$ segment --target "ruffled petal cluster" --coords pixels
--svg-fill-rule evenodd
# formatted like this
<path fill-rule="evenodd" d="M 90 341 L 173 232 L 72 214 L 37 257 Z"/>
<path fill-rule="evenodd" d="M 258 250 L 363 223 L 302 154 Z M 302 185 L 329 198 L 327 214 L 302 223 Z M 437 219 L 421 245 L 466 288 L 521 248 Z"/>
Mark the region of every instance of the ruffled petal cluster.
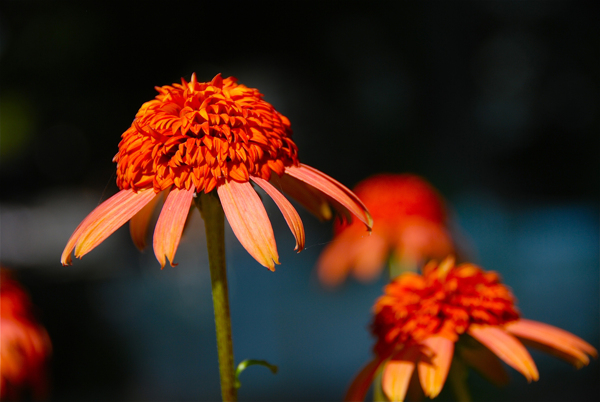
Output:
<path fill-rule="evenodd" d="M 302 222 L 296 210 L 280 191 L 286 192 L 320 218 L 328 219 L 333 216 L 331 205 L 349 221 L 354 216 L 371 230 L 372 218 L 364 205 L 354 193 L 337 181 L 317 170 L 299 162 L 297 148 L 291 138 L 292 133 L 289 120 L 265 101 L 258 90 L 239 85 L 233 77 L 224 79 L 218 74 L 211 82 L 199 83 L 193 74 L 190 82 L 155 88 L 159 94 L 156 98 L 143 104 L 130 127 L 123 133 L 118 152 L 114 159 L 117 164 L 117 183 L 121 191 L 97 207 L 77 228 L 69 240 L 61 257 L 63 265 L 70 264 L 73 249 L 76 257 L 82 257 L 129 220 L 133 241 L 141 250 L 145 245 L 145 235 L 150 226 L 154 208 L 164 199 L 154 232 L 153 244 L 155 255 L 163 268 L 169 259 L 172 265 L 192 203 L 198 193 L 216 192 L 228 221 L 241 244 L 260 263 L 272 271 L 279 260 L 273 230 L 263 204 L 251 183 L 259 187 L 272 198 L 281 211 L 296 240 L 296 251 L 304 248 L 305 236 Z"/>
<path fill-rule="evenodd" d="M 317 264 L 317 272 L 322 283 L 329 286 L 339 285 L 350 272 L 359 280 L 365 282 L 373 280 L 381 273 L 390 254 L 399 263 L 408 267 L 420 265 L 431 258 L 443 258 L 455 251 L 446 226 L 446 213 L 443 200 L 436 190 L 422 178 L 411 174 L 378 174 L 362 181 L 353 190 L 366 205 L 377 224 L 370 236 L 364 236 L 364 230 L 355 223 L 343 223 L 336 225 L 334 239 L 323 251 Z"/>
<path fill-rule="evenodd" d="M 433 335 L 440 335 L 454 342 L 473 324 L 499 326 L 518 319 L 519 315 L 514 304 L 514 299 L 509 289 L 501 283 L 498 275 L 494 272 L 486 272 L 472 264 L 464 264 L 454 267 L 453 259 L 446 259 L 440 266 L 435 262 L 428 263 L 423 269 L 423 275 L 408 272 L 385 287 L 385 294 L 377 300 L 374 309 L 375 316 L 372 326 L 372 331 L 377 337 L 375 352 L 379 354 L 390 353 L 400 345 L 419 343 Z"/>
<path fill-rule="evenodd" d="M 500 360 L 524 375 L 528 381 L 536 381 L 540 377 L 536 365 L 521 341 L 562 358 L 577 367 L 589 364 L 589 356 L 597 357 L 597 351 L 589 344 L 571 333 L 549 325 L 521 318 L 514 304 L 514 298 L 508 288 L 500 282 L 499 276 L 493 272 L 487 272 L 472 264 L 455 265 L 451 257 L 441 263 L 431 262 L 423 270 L 423 275 L 405 273 L 385 287 L 385 294 L 378 299 L 374 307 L 375 317 L 371 328 L 377 340 L 374 350 L 376 357 L 362 369 L 352 383 L 346 396 L 347 401 L 363 400 L 377 372 L 382 369 L 381 386 L 386 397 L 393 401 L 403 401 L 412 384 L 418 384 L 426 396 L 433 398 L 439 394 L 445 382 L 453 359 L 457 358 L 479 371 L 495 384 L 504 384 L 508 379 Z M 416 374 L 418 382 L 410 381 Z"/>
<path fill-rule="evenodd" d="M 211 82 L 199 83 L 193 74 L 191 81 L 156 88 L 159 94 L 156 98 L 142 105 L 129 129 L 124 133 L 114 160 L 117 164 L 117 184 L 122 189 L 142 190 L 152 186 L 157 192 L 171 187 L 188 189 L 194 186 L 197 192 L 209 192 L 229 179 L 246 183 L 251 175 L 268 181 L 272 171 L 279 175 L 283 174 L 286 166 L 298 166 L 297 147 L 291 138 L 292 132 L 289 120 L 275 110 L 273 106 L 264 100 L 258 90 L 237 84 L 234 77 L 223 79 L 219 73 Z"/>
<path fill-rule="evenodd" d="M 48 395 L 47 363 L 52 349 L 50 339 L 45 329 L 37 321 L 33 315 L 33 306 L 27 294 L 17 281 L 12 278 L 8 270 L 1 268 L 0 283 L 0 400 L 22 400 L 32 397 L 37 400 L 45 399 Z"/>

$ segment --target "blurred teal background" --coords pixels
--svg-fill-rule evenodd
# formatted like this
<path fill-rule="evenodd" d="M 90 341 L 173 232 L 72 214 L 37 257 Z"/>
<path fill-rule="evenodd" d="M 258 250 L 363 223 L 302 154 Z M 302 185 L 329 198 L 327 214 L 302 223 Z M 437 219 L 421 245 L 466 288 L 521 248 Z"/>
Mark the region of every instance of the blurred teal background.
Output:
<path fill-rule="evenodd" d="M 54 343 L 52 401 L 150 401 L 218 400 L 219 391 L 210 284 L 202 220 L 196 213 L 177 254 L 178 267 L 161 270 L 150 249 L 140 255 L 124 227 L 72 267 L 61 267 L 59 257 L 72 231 L 95 206 L 116 192 L 113 158 L 122 132 L 128 127 L 141 104 L 155 96 L 154 86 L 171 84 L 196 72 L 203 82 L 220 72 L 258 90 L 291 121 L 301 160 L 350 186 L 377 172 L 412 172 L 424 176 L 446 196 L 459 241 L 485 269 L 498 271 L 513 290 L 525 317 L 555 325 L 577 334 L 599 348 L 600 229 L 599 196 L 599 8 L 594 2 L 200 2 L 66 2 L 4 1 L 0 3 L 0 225 L 0 262 L 12 268 L 29 290 Z M 227 246 L 236 359 L 261 358 L 280 366 L 277 376 L 258 366 L 243 373 L 240 400 L 301 401 L 340 400 L 352 376 L 370 357 L 373 340 L 368 332 L 371 308 L 385 281 L 363 286 L 351 280 L 335 292 L 322 289 L 313 272 L 316 257 L 331 238 L 331 226 L 301 211 L 307 234 L 307 249 L 296 255 L 293 238 L 275 206 L 268 202 L 282 263 L 273 274 L 252 260 L 227 227 Z M 498 390 L 473 374 L 470 378 L 475 400 L 598 400 L 598 361 L 579 371 L 552 357 L 532 352 L 540 370 L 541 380 L 530 385 L 514 370 L 510 386 Z"/>

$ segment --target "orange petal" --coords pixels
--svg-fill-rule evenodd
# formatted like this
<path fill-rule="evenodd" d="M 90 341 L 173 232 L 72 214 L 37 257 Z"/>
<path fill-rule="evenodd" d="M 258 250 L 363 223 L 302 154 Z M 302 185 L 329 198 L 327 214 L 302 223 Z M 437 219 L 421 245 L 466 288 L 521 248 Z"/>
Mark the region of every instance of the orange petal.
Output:
<path fill-rule="evenodd" d="M 421 386 L 426 396 L 430 398 L 435 398 L 441 391 L 446 380 L 452 360 L 454 351 L 454 342 L 442 336 L 433 336 L 426 339 L 422 342 L 432 353 L 429 359 L 421 358 L 418 364 L 418 370 Z"/>
<path fill-rule="evenodd" d="M 349 387 L 344 399 L 345 402 L 356 401 L 364 401 L 367 393 L 370 387 L 374 377 L 381 364 L 385 359 L 377 357 L 364 367 L 363 367 L 353 380 Z"/>
<path fill-rule="evenodd" d="M 305 245 L 305 234 L 302 221 L 296 210 L 288 200 L 274 187 L 267 181 L 258 177 L 252 177 L 252 180 L 264 190 L 273 200 L 277 204 L 296 240 L 295 250 L 299 252 L 303 250 Z"/>
<path fill-rule="evenodd" d="M 225 214 L 230 225 L 237 238 L 243 246 L 258 262 L 272 271 L 275 271 L 274 265 L 279 263 L 275 240 L 270 221 L 260 198 L 249 182 L 226 181 L 223 185 L 216 187 Z"/>
<path fill-rule="evenodd" d="M 355 277 L 362 282 L 369 282 L 375 280 L 380 274 L 384 267 L 388 253 L 388 245 L 385 239 L 379 235 L 372 232 L 370 235 L 364 235 L 356 245 L 358 249 L 356 252 L 355 265 L 352 271 Z"/>
<path fill-rule="evenodd" d="M 509 383 L 509 377 L 504 367 L 497 356 L 481 343 L 472 340 L 466 345 L 463 344 L 457 347 L 457 352 L 462 359 L 470 366 L 477 370 L 480 374 L 486 378 L 496 386 L 503 386 Z"/>
<path fill-rule="evenodd" d="M 317 190 L 305 183 L 291 176 L 285 174 L 280 177 L 272 173 L 270 181 L 275 187 L 282 190 L 298 202 L 310 212 L 321 220 L 329 220 L 332 216 L 332 212 L 325 196 Z"/>
<path fill-rule="evenodd" d="M 161 197 L 155 197 L 130 219 L 129 223 L 130 225 L 130 234 L 135 245 L 140 251 L 144 249 L 146 245 L 146 238 L 148 227 L 157 203 Z"/>
<path fill-rule="evenodd" d="M 421 352 L 417 346 L 413 346 L 404 349 L 392 357 L 385 365 L 382 378 L 382 387 L 385 395 L 392 401 L 403 401 L 407 392 L 411 377 L 415 368 L 416 362 L 421 355 Z"/>
<path fill-rule="evenodd" d="M 161 265 L 161 269 L 165 267 L 167 257 L 169 259 L 171 266 L 176 266 L 172 263 L 177 250 L 194 195 L 195 187 L 193 186 L 189 189 L 180 189 L 176 188 L 171 190 L 163 206 L 154 231 L 153 245 L 155 256 Z"/>
<path fill-rule="evenodd" d="M 333 239 L 324 249 L 319 257 L 317 264 L 317 272 L 320 282 L 326 286 L 333 287 L 337 286 L 343 282 L 351 268 L 355 256 L 356 244 L 362 240 L 362 234 L 352 228 L 348 228 Z"/>
<path fill-rule="evenodd" d="M 151 189 L 136 192 L 128 188 L 128 190 L 122 190 L 101 204 L 90 213 L 80 224 L 76 229 L 70 238 L 61 256 L 61 264 L 66 265 L 71 265 L 71 252 L 75 247 L 75 256 L 80 258 L 94 248 L 120 227 L 154 198 L 157 194 Z"/>
<path fill-rule="evenodd" d="M 579 368 L 590 363 L 587 354 L 597 358 L 597 353 L 596 349 L 582 339 L 569 332 L 553 326 L 539 322 L 524 319 L 520 319 L 510 323 L 505 327 L 508 332 L 520 338 L 531 341 L 534 346 L 556 355 L 564 359 Z"/>
<path fill-rule="evenodd" d="M 480 342 L 494 353 L 507 364 L 523 374 L 529 382 L 538 380 L 539 374 L 536 365 L 528 352 L 522 344 L 514 337 L 501 328 L 490 326 L 470 325 L 468 333 Z"/>
<path fill-rule="evenodd" d="M 299 167 L 291 166 L 286 168 L 285 173 L 302 181 L 310 185 L 319 190 L 339 203 L 353 214 L 367 226 L 368 230 L 372 230 L 373 222 L 372 218 L 365 206 L 355 194 L 346 187 L 334 179 L 319 171 L 301 163 Z"/>

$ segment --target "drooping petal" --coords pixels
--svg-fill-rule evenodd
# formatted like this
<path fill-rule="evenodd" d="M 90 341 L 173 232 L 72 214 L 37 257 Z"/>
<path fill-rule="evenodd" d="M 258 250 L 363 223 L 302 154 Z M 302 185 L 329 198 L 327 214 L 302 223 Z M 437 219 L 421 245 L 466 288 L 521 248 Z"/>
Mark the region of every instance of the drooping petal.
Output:
<path fill-rule="evenodd" d="M 365 397 L 381 364 L 385 359 L 378 356 L 361 369 L 361 370 L 352 381 L 344 398 L 344 402 L 357 401 L 364 401 Z"/>
<path fill-rule="evenodd" d="M 562 358 L 579 368 L 590 363 L 587 354 L 597 358 L 597 353 L 596 349 L 582 339 L 564 330 L 544 323 L 524 319 L 520 319 L 506 325 L 506 330 L 510 333 L 520 338 L 531 341 L 534 346 Z"/>
<path fill-rule="evenodd" d="M 261 178 L 252 176 L 252 180 L 264 190 L 273 200 L 277 204 L 296 240 L 295 250 L 299 252 L 304 249 L 305 241 L 305 234 L 302 221 L 296 210 L 288 200 L 274 187 L 267 181 Z"/>
<path fill-rule="evenodd" d="M 194 195 L 195 187 L 193 186 L 189 189 L 182 189 L 176 188 L 171 190 L 163 206 L 154 231 L 153 245 L 155 256 L 161 265 L 161 269 L 165 267 L 167 257 L 169 259 L 171 266 L 176 266 L 173 262 L 174 257 L 177 250 Z"/>
<path fill-rule="evenodd" d="M 235 235 L 243 246 L 258 262 L 272 271 L 275 271 L 274 265 L 279 263 L 274 235 L 270 221 L 260 198 L 249 182 L 240 183 L 233 181 L 226 181 L 223 185 L 216 187 L 226 217 Z"/>
<path fill-rule="evenodd" d="M 319 171 L 307 165 L 301 164 L 298 166 L 290 166 L 285 168 L 285 173 L 302 181 L 310 185 L 319 190 L 339 203 L 353 214 L 366 225 L 369 230 L 373 227 L 373 220 L 365 206 L 355 194 L 346 187 L 334 179 Z"/>
<path fill-rule="evenodd" d="M 135 245 L 140 251 L 144 249 L 146 245 L 146 236 L 148 231 L 148 227 L 157 203 L 161 197 L 155 197 L 130 219 L 129 223 L 130 225 L 130 234 Z"/>
<path fill-rule="evenodd" d="M 392 357 L 385 365 L 382 378 L 382 387 L 385 395 L 392 401 L 403 401 L 406 395 L 412 374 L 415 368 L 416 362 L 421 355 L 421 352 L 417 346 L 412 346 L 402 350 Z"/>
<path fill-rule="evenodd" d="M 320 256 L 317 263 L 317 272 L 320 282 L 326 286 L 333 287 L 337 286 L 343 282 L 347 275 L 355 258 L 356 244 L 362 240 L 362 236 L 353 228 L 349 228 L 336 237 L 323 251 Z"/>
<path fill-rule="evenodd" d="M 536 365 L 528 352 L 522 344 L 514 337 L 499 327 L 489 326 L 471 325 L 468 330 L 468 333 L 488 348 L 507 364 L 523 374 L 529 382 L 538 380 L 539 374 Z"/>
<path fill-rule="evenodd" d="M 151 189 L 136 192 L 129 189 L 121 191 L 102 203 L 87 216 L 76 229 L 70 238 L 61 256 L 61 263 L 64 265 L 71 265 L 71 252 L 75 247 L 75 256 L 80 258 L 94 248 L 113 233 L 153 199 L 156 197 L 156 193 Z"/>
<path fill-rule="evenodd" d="M 467 346 L 463 345 L 457 345 L 457 353 L 466 363 L 468 365 L 472 367 L 496 386 L 503 386 L 509 383 L 509 376 L 504 367 L 497 356 L 485 346 L 478 342 L 471 340 Z"/>
<path fill-rule="evenodd" d="M 418 371 L 421 386 L 426 396 L 430 398 L 435 398 L 441 391 L 446 380 L 448 374 L 454 351 L 454 342 L 447 338 L 440 336 L 432 336 L 427 338 L 422 342 L 432 353 L 428 360 L 421 358 L 418 364 Z"/>
<path fill-rule="evenodd" d="M 388 251 L 388 245 L 384 238 L 373 232 L 369 235 L 363 232 L 363 236 L 356 245 L 360 249 L 356 251 L 356 255 L 353 272 L 354 276 L 361 282 L 370 282 L 376 279 L 379 275 L 384 267 Z"/>
<path fill-rule="evenodd" d="M 313 187 L 300 180 L 288 175 L 279 176 L 272 173 L 270 181 L 275 187 L 282 190 L 298 202 L 305 208 L 319 219 L 322 220 L 328 220 L 332 218 L 332 212 L 325 196 Z"/>

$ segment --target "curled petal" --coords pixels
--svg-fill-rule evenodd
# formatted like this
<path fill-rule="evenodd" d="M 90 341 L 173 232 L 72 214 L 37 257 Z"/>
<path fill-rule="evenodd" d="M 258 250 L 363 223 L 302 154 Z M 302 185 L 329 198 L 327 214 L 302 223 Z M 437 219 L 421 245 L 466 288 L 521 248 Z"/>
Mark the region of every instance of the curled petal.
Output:
<path fill-rule="evenodd" d="M 61 263 L 64 265 L 71 265 L 71 252 L 75 247 L 75 256 L 80 258 L 106 239 L 109 235 L 113 233 L 153 199 L 156 197 L 156 193 L 151 189 L 136 192 L 129 189 L 121 191 L 102 203 L 87 216 L 76 229 L 70 238 L 61 256 Z"/>
<path fill-rule="evenodd" d="M 372 218 L 365 206 L 355 194 L 346 187 L 334 179 L 319 171 L 301 163 L 299 167 L 292 166 L 285 168 L 285 173 L 302 181 L 310 185 L 319 190 L 336 201 L 353 214 L 367 226 L 368 230 L 372 230 L 373 222 Z"/>
<path fill-rule="evenodd" d="M 539 374 L 536 365 L 528 352 L 522 344 L 513 336 L 508 333 L 503 329 L 497 327 L 489 326 L 471 325 L 468 331 L 468 333 L 493 352 L 507 364 L 523 374 L 529 382 L 538 380 Z"/>
<path fill-rule="evenodd" d="M 189 189 L 180 189 L 176 188 L 171 190 L 163 206 L 154 231 L 153 246 L 156 258 L 161 263 L 161 269 L 165 267 L 167 257 L 172 267 L 176 265 L 172 263 L 177 250 L 194 195 L 195 187 L 193 186 Z"/>
<path fill-rule="evenodd" d="M 509 380 L 508 374 L 497 356 L 491 351 L 480 343 L 479 342 L 471 341 L 468 346 L 462 345 L 457 348 L 457 352 L 460 356 L 468 365 L 472 367 L 496 386 L 503 386 L 508 384 Z"/>
<path fill-rule="evenodd" d="M 325 196 L 313 187 L 291 176 L 283 174 L 282 176 L 272 175 L 270 181 L 275 187 L 282 190 L 298 202 L 310 212 L 321 220 L 328 220 L 332 218 L 332 212 Z"/>
<path fill-rule="evenodd" d="M 425 339 L 422 343 L 432 352 L 428 359 L 421 358 L 418 364 L 418 370 L 421 386 L 426 396 L 430 398 L 435 398 L 441 391 L 446 380 L 448 374 L 454 351 L 454 341 L 441 336 L 433 336 Z"/>
<path fill-rule="evenodd" d="M 382 362 L 386 360 L 378 356 L 364 367 L 360 371 L 353 380 L 349 387 L 344 399 L 345 402 L 356 401 L 364 401 L 367 393 L 373 381 L 374 377 L 382 363 Z"/>
<path fill-rule="evenodd" d="M 258 195 L 249 182 L 226 181 L 223 185 L 218 186 L 217 190 L 224 212 L 231 227 L 236 236 L 245 249 L 261 264 L 271 270 L 275 270 L 274 265 L 279 263 L 275 240 L 271 224 L 265 209 Z"/>
<path fill-rule="evenodd" d="M 553 326 L 539 322 L 524 319 L 520 319 L 505 326 L 506 330 L 510 333 L 520 338 L 531 341 L 532 345 L 566 360 L 578 368 L 590 363 L 587 354 L 597 358 L 597 350 L 580 338 L 569 332 Z"/>
<path fill-rule="evenodd" d="M 417 346 L 412 346 L 402 350 L 392 357 L 385 365 L 382 378 L 382 387 L 385 395 L 392 401 L 403 401 L 406 395 L 410 381 L 415 368 L 416 362 L 422 354 Z"/>
<path fill-rule="evenodd" d="M 296 210 L 288 200 L 274 187 L 267 181 L 258 177 L 252 177 L 253 182 L 260 186 L 273 200 L 277 204 L 296 240 L 295 250 L 299 252 L 304 249 L 305 241 L 305 234 L 302 221 Z"/>
<path fill-rule="evenodd" d="M 157 203 L 161 197 L 155 197 L 130 219 L 129 223 L 130 225 L 130 234 L 135 245 L 140 251 L 144 249 L 146 245 L 146 235 L 148 231 L 148 227 Z"/>

